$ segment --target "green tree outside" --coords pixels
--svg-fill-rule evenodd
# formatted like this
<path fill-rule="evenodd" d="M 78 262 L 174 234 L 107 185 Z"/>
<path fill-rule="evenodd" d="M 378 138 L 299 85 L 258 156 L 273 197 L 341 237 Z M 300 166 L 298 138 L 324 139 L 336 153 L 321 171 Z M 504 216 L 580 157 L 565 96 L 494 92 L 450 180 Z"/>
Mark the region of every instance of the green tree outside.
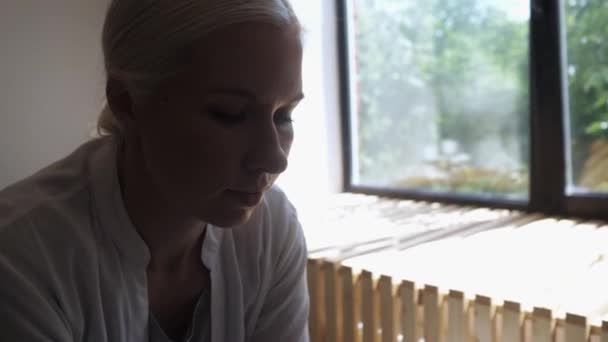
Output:
<path fill-rule="evenodd" d="M 508 11 L 488 0 L 431 0 L 422 2 L 398 0 L 360 0 L 356 3 L 356 45 L 358 105 L 358 174 L 361 183 L 422 188 L 431 190 L 468 192 L 511 197 L 527 197 L 529 160 L 529 19 L 513 18 Z M 575 171 L 588 157 L 590 143 L 601 137 L 608 137 L 608 4 L 601 0 L 570 0 L 566 6 L 568 64 L 565 69 L 571 96 L 570 107 Z M 484 150 L 483 146 L 494 146 L 496 152 Z"/>

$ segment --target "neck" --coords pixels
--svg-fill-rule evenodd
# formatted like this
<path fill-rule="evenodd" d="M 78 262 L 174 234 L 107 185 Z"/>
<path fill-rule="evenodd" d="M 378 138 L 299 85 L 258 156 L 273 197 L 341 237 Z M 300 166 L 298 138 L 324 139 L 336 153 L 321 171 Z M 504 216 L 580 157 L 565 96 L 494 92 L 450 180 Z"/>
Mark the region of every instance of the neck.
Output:
<path fill-rule="evenodd" d="M 200 253 L 205 234 L 206 224 L 196 219 L 187 217 L 177 211 L 155 186 L 146 170 L 141 151 L 136 143 L 127 142 L 122 143 L 118 155 L 118 171 L 123 200 L 129 217 L 140 235 L 150 250 L 151 260 L 148 266 L 148 271 L 169 272 L 178 272 L 185 267 L 191 266 L 192 262 L 200 263 Z"/>

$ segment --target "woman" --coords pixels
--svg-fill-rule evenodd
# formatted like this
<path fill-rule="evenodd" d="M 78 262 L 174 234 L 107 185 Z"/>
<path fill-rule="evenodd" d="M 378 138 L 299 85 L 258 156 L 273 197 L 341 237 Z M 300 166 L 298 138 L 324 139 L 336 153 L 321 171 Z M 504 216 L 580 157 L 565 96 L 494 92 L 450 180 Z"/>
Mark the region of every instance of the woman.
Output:
<path fill-rule="evenodd" d="M 303 96 L 301 81 L 301 28 L 287 0 L 173 0 L 139 1 L 113 0 L 107 14 L 102 38 L 107 76 L 107 106 L 99 118 L 99 128 L 104 136 L 86 143 L 70 155 L 0 193 L 0 341 L 126 341 L 307 341 L 308 298 L 305 279 L 306 245 L 294 209 L 280 190 L 271 185 L 285 168 L 293 134 L 291 112 Z"/>

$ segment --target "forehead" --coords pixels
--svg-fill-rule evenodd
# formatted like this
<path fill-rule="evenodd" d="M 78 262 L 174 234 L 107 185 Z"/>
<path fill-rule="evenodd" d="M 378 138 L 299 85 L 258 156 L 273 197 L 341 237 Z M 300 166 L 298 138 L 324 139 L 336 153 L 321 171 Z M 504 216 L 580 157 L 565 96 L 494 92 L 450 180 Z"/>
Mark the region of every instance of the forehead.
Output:
<path fill-rule="evenodd" d="M 279 27 L 271 24 L 253 23 L 246 23 L 233 26 L 213 33 L 197 42 L 194 52 L 194 59 L 191 67 L 184 81 L 191 90 L 200 94 L 210 89 L 225 88 L 239 88 L 255 94 L 259 99 L 274 101 L 278 98 L 291 97 L 301 92 L 301 80 L 302 46 L 300 36 L 296 29 Z"/>

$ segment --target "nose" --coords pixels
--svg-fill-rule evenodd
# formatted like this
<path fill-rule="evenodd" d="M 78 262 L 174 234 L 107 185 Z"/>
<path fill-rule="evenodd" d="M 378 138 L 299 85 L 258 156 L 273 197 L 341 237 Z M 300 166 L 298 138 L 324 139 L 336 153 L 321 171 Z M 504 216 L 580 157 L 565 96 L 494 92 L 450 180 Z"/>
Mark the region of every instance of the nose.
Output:
<path fill-rule="evenodd" d="M 287 168 L 288 162 L 288 154 L 292 138 L 291 133 L 287 134 L 279 131 L 280 129 L 273 122 L 257 125 L 251 135 L 250 141 L 249 152 L 246 161 L 246 166 L 249 171 L 271 174 L 278 174 L 283 172 Z"/>

